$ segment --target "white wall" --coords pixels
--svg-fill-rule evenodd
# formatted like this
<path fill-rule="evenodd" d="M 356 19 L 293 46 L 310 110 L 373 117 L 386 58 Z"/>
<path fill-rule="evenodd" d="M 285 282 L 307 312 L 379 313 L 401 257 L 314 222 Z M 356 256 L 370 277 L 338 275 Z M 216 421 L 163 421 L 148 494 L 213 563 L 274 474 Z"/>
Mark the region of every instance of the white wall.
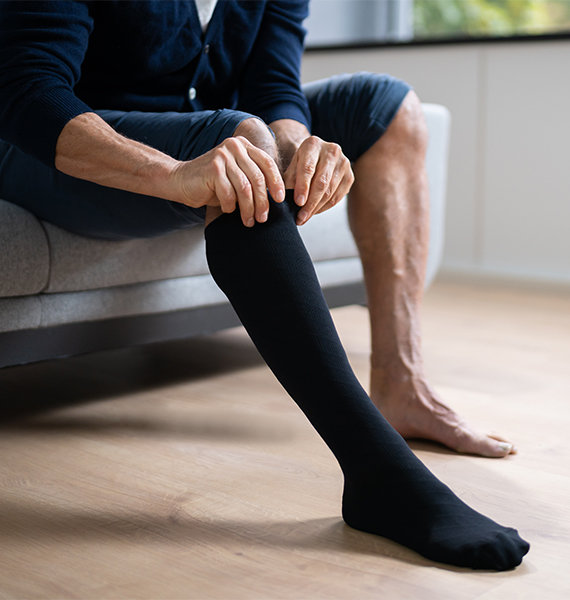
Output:
<path fill-rule="evenodd" d="M 317 79 L 337 73 L 361 71 L 388 72 L 411 83 L 423 101 L 441 103 L 451 109 L 452 127 L 446 221 L 446 238 L 442 271 L 494 275 L 570 283 L 570 40 L 563 41 L 427 46 L 307 53 L 304 59 L 302 81 Z"/>

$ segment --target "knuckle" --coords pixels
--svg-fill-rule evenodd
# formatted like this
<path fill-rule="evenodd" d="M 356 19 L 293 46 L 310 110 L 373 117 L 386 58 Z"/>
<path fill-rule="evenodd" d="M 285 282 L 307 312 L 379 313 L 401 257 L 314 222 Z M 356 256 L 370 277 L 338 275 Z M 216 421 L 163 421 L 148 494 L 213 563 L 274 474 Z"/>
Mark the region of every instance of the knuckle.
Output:
<path fill-rule="evenodd" d="M 213 149 L 212 156 L 212 160 L 214 161 L 219 160 L 223 160 L 226 156 L 226 150 L 222 143 L 221 145 L 220 145 Z"/>
<path fill-rule="evenodd" d="M 251 185 L 249 181 L 246 177 L 240 177 L 237 185 L 238 189 L 238 192 L 250 198 L 252 190 Z"/>
<path fill-rule="evenodd" d="M 235 137 L 231 137 L 224 140 L 223 144 L 230 152 L 234 152 L 239 151 L 243 147 L 243 143 L 245 139 L 240 136 Z"/>
<path fill-rule="evenodd" d="M 261 188 L 265 189 L 265 178 L 263 174 L 259 171 L 260 172 L 255 172 L 251 177 L 251 183 L 257 188 Z"/>
<path fill-rule="evenodd" d="M 318 190 L 323 190 L 323 191 L 328 188 L 329 181 L 327 176 L 326 175 L 322 175 L 317 178 L 317 179 L 315 183 Z"/>
<path fill-rule="evenodd" d="M 269 154 L 265 153 L 263 153 L 260 157 L 260 161 L 264 169 L 276 171 L 278 174 L 279 170 L 275 161 Z"/>
<path fill-rule="evenodd" d="M 220 176 L 225 170 L 225 160 L 223 156 L 219 155 L 215 156 L 212 161 L 211 166 L 216 176 Z"/>
<path fill-rule="evenodd" d="M 330 143 L 328 146 L 328 152 L 331 156 L 335 158 L 339 158 L 342 154 L 342 150 L 339 144 L 335 143 Z"/>

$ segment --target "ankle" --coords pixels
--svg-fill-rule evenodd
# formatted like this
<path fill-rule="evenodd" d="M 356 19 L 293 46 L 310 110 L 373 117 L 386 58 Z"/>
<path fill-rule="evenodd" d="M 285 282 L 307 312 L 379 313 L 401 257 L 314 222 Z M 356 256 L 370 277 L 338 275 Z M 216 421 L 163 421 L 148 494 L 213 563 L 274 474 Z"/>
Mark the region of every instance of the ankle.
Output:
<path fill-rule="evenodd" d="M 371 392 L 394 395 L 398 395 L 412 388 L 419 388 L 425 380 L 422 368 L 408 365 L 402 361 L 395 361 L 389 364 L 377 365 L 371 363 L 370 376 Z"/>

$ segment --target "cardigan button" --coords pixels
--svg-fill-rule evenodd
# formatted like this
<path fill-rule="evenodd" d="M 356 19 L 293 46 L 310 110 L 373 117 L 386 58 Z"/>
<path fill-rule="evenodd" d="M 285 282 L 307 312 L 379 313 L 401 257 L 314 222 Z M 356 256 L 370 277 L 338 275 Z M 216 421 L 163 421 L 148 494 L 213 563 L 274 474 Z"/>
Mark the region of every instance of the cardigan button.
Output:
<path fill-rule="evenodd" d="M 194 87 L 190 87 L 188 93 L 188 97 L 190 101 L 193 101 L 196 97 L 197 93 L 195 88 Z"/>
<path fill-rule="evenodd" d="M 204 54 L 209 54 L 210 50 L 210 44 L 206 44 L 203 49 Z"/>

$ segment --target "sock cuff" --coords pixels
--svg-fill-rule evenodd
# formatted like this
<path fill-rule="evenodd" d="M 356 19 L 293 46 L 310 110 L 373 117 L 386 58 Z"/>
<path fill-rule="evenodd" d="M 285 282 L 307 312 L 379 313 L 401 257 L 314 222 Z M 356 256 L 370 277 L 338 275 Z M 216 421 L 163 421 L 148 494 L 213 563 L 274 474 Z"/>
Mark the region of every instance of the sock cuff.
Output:
<path fill-rule="evenodd" d="M 295 190 L 289 189 L 285 191 L 285 198 L 283 202 L 279 203 L 274 200 L 268 194 L 269 206 L 268 220 L 264 223 L 257 223 L 250 228 L 243 225 L 238 206 L 232 213 L 225 213 L 219 216 L 206 226 L 204 233 L 207 242 L 209 237 L 213 235 L 220 235 L 233 237 L 238 233 L 247 235 L 267 226 L 273 225 L 281 221 L 285 218 L 290 218 L 294 224 L 297 213 L 301 208 L 294 203 L 293 195 Z"/>

